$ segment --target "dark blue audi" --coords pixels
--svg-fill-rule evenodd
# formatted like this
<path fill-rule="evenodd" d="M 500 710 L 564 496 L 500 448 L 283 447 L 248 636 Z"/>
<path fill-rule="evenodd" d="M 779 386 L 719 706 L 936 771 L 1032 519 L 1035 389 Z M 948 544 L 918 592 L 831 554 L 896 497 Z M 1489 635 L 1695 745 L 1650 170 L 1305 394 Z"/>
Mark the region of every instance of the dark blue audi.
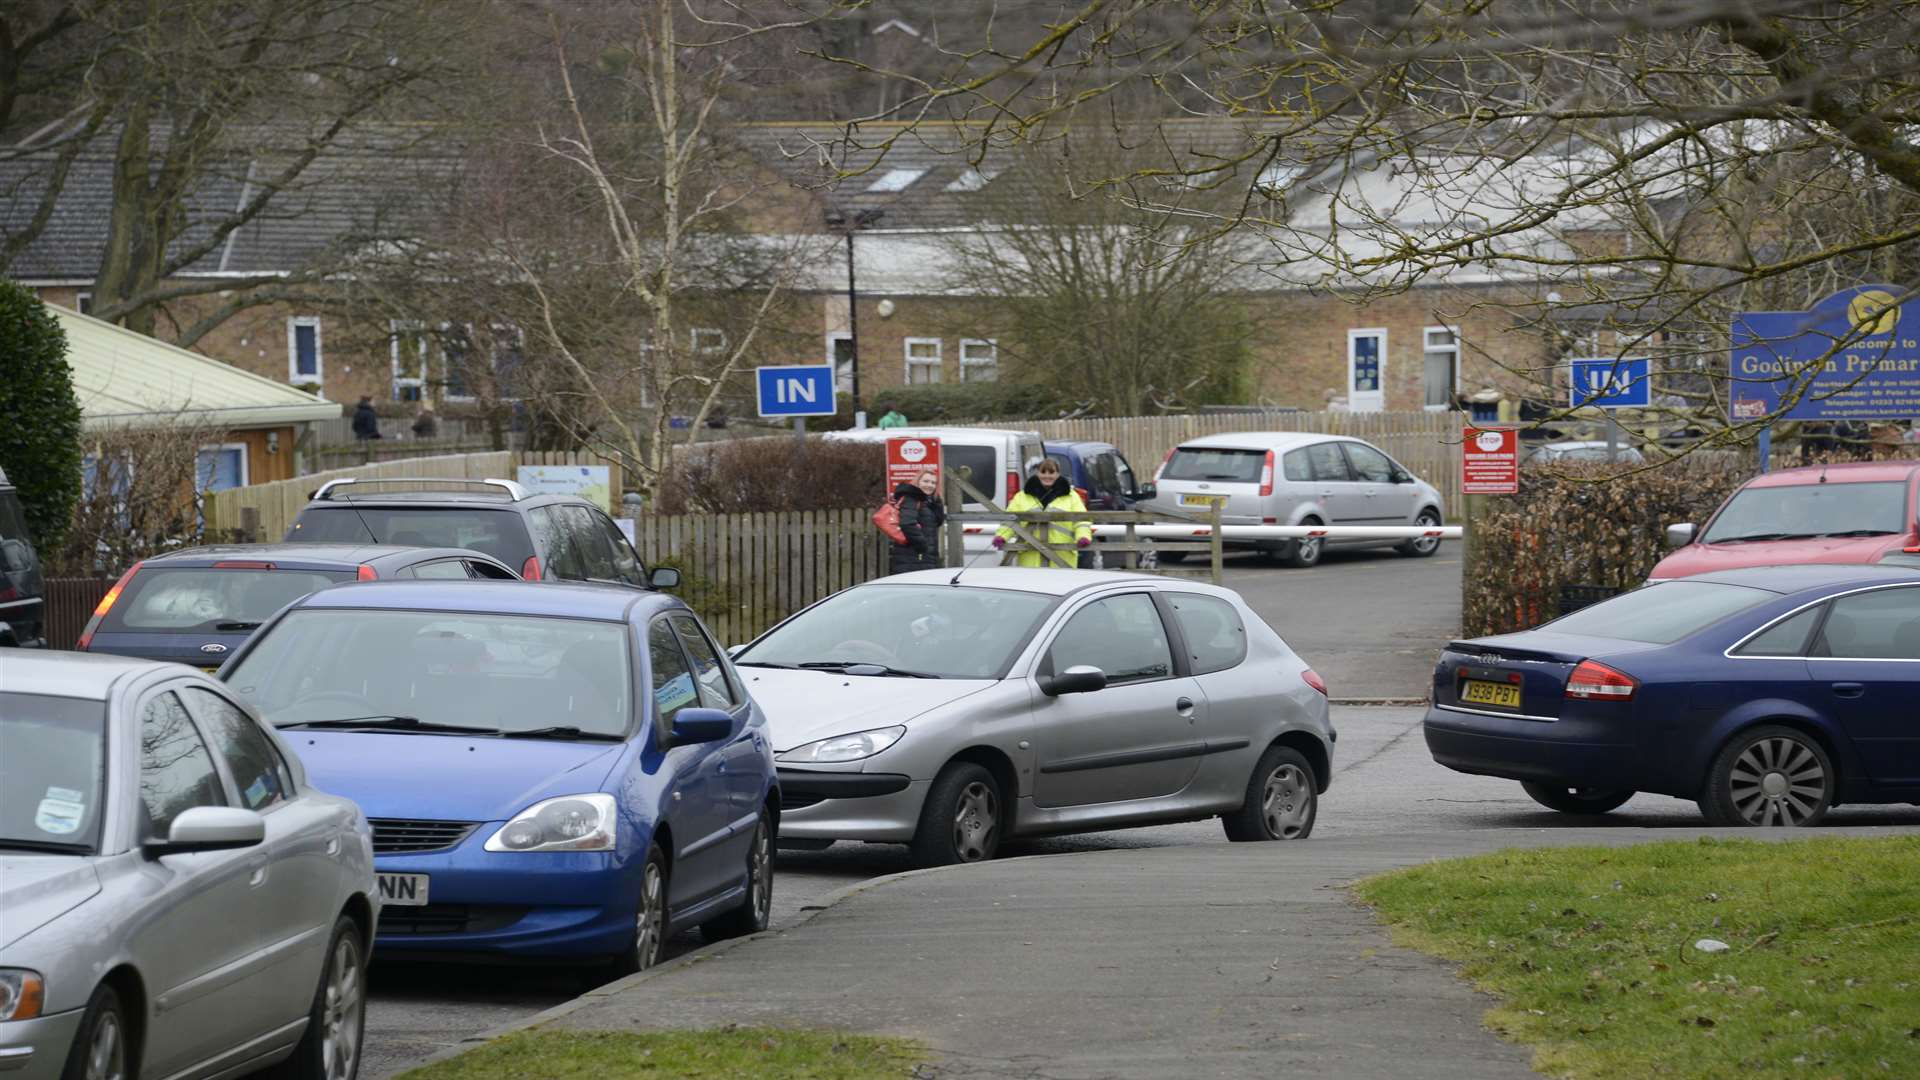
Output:
<path fill-rule="evenodd" d="M 616 974 L 650 966 L 673 933 L 697 925 L 710 938 L 753 933 L 768 926 L 779 802 L 765 722 L 727 658 L 685 603 L 666 594 L 581 585 L 397 581 L 336 586 L 298 600 L 266 624 L 222 670 L 221 676 L 287 738 L 318 785 L 357 801 L 371 821 L 382 910 L 374 946 L 391 958 L 518 959 L 611 965 Z"/>
<path fill-rule="evenodd" d="M 1811 825 L 1842 803 L 1920 803 L 1920 571 L 1848 564 L 1740 569 L 1654 583 L 1524 632 L 1450 643 L 1439 660 L 1423 729 L 1434 760 L 1456 771 L 1518 780 L 1536 802 L 1566 813 L 1606 813 L 1642 791 L 1695 800 L 1709 821 L 1719 825 Z"/>

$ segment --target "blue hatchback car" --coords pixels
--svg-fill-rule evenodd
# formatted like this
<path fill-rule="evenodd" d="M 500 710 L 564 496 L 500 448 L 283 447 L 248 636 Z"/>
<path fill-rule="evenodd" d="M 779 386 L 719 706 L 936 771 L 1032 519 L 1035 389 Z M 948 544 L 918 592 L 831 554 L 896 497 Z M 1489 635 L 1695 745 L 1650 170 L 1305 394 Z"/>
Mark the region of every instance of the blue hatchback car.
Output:
<path fill-rule="evenodd" d="M 1723 825 L 1811 825 L 1841 803 L 1920 803 L 1920 574 L 1911 569 L 1849 564 L 1742 569 L 1658 582 L 1524 632 L 1451 643 L 1439 659 L 1423 731 L 1434 760 L 1457 771 L 1519 780 L 1538 803 L 1568 813 L 1607 813 L 1641 790 L 1695 800 L 1711 823 Z"/>
<path fill-rule="evenodd" d="M 690 925 L 715 938 L 755 932 L 768 925 L 779 802 L 765 721 L 727 657 L 684 603 L 666 594 L 577 585 L 398 581 L 335 586 L 296 601 L 258 631 L 220 675 L 287 738 L 318 785 L 356 800 L 370 819 L 383 908 L 375 948 L 393 958 L 484 958 L 612 964 L 617 973 L 645 968 L 657 960 L 662 942 Z"/>

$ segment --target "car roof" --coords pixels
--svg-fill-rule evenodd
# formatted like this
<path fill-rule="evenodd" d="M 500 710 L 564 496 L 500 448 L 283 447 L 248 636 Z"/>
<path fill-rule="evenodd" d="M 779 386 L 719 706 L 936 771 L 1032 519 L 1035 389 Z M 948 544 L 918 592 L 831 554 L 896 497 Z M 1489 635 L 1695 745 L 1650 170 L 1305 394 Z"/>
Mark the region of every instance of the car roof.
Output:
<path fill-rule="evenodd" d="M 1118 448 L 1111 443 L 1089 440 L 1050 440 L 1043 443 L 1047 452 L 1053 452 L 1057 449 L 1070 451 L 1082 454 L 1095 454 L 1107 452 L 1117 452 Z"/>
<path fill-rule="evenodd" d="M 480 557 L 495 561 L 492 556 L 470 549 L 439 547 L 432 548 L 386 544 L 271 543 L 247 545 L 212 545 L 171 552 L 145 560 L 149 565 L 203 566 L 222 561 L 260 561 L 277 560 L 305 564 L 329 564 L 352 567 L 393 556 L 413 556 L 423 561 L 435 558 Z"/>
<path fill-rule="evenodd" d="M 1909 583 L 1920 584 L 1920 570 L 1908 567 L 1867 564 L 1797 564 L 1793 565 L 1750 567 L 1698 574 L 1671 580 L 1736 585 L 1764 589 L 1783 594 L 1840 586 Z"/>
<path fill-rule="evenodd" d="M 1920 468 L 1920 462 L 1908 461 L 1886 461 L 1882 462 L 1853 462 L 1799 467 L 1774 471 L 1752 478 L 1744 486 L 1749 488 L 1793 486 L 1817 483 L 1845 483 L 1902 481 L 1911 479 Z"/>
<path fill-rule="evenodd" d="M 1095 587 L 1115 585 L 1135 585 L 1154 586 L 1175 581 L 1182 588 L 1192 586 L 1199 590 L 1221 595 L 1235 595 L 1230 590 L 1187 579 L 1172 579 L 1157 575 L 1134 572 L 1066 569 L 1038 567 L 1003 567 L 995 566 L 960 571 L 958 587 L 991 588 L 1063 596 Z M 953 568 L 909 572 L 876 579 L 860 587 L 898 584 L 947 585 L 957 576 Z"/>
<path fill-rule="evenodd" d="M 501 581 L 400 580 L 346 583 L 312 593 L 292 605 L 301 608 L 411 610 L 580 618 L 620 622 L 666 609 L 687 609 L 684 603 L 670 595 L 615 586 Z"/>
<path fill-rule="evenodd" d="M 894 437 L 920 437 L 982 442 L 1005 438 L 1039 438 L 1039 433 L 1033 430 L 958 426 L 911 426 L 895 428 L 871 428 L 829 432 L 826 438 L 868 441 L 880 441 Z"/>
<path fill-rule="evenodd" d="M 103 654 L 42 650 L 7 649 L 5 663 L 6 675 L 0 689 L 10 693 L 35 694 L 105 701 L 115 683 L 125 676 L 160 669 L 179 669 L 184 673 L 192 670 L 174 663 Z"/>
<path fill-rule="evenodd" d="M 308 500 L 306 508 L 338 507 L 342 508 L 375 506 L 386 504 L 417 506 L 422 503 L 435 503 L 467 507 L 511 510 L 541 501 L 565 500 L 587 502 L 579 497 L 552 493 L 534 493 L 516 501 L 499 492 L 415 490 L 364 494 L 340 491 L 331 492 L 326 499 Z"/>
<path fill-rule="evenodd" d="M 1222 448 L 1287 450 L 1310 444 L 1329 441 L 1361 441 L 1350 437 L 1311 432 L 1240 432 L 1215 434 L 1181 442 L 1177 449 L 1200 448 Z"/>

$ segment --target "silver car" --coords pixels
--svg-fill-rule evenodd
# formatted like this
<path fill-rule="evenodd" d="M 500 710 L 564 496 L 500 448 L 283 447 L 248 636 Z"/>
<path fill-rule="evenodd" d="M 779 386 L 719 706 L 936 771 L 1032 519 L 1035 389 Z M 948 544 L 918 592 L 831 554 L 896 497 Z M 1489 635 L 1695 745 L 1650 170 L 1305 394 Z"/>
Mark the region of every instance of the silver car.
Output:
<path fill-rule="evenodd" d="M 1221 506 L 1223 525 L 1439 525 L 1445 520 L 1442 495 L 1373 445 L 1354 438 L 1311 433 L 1253 432 L 1208 436 L 1178 445 L 1169 455 L 1156 477 L 1156 505 L 1188 513 L 1206 514 L 1216 502 Z M 1436 538 L 1400 540 L 1327 540 L 1307 538 L 1296 540 L 1228 542 L 1229 547 L 1257 547 L 1290 566 L 1305 567 L 1318 563 L 1325 545 L 1361 547 L 1390 546 L 1410 557 L 1434 555 L 1441 542 Z M 1161 560 L 1177 563 L 1185 553 L 1161 553 Z"/>
<path fill-rule="evenodd" d="M 309 788 L 297 758 L 218 682 L 184 666 L 116 657 L 7 651 L 0 661 L 0 1078 L 211 1077 L 270 1067 L 283 1076 L 353 1080 L 360 1061 L 367 949 L 378 914 L 369 825 L 354 804 Z"/>
<path fill-rule="evenodd" d="M 1307 837 L 1328 784 L 1333 741 L 1324 682 L 1231 590 L 1180 580 L 1114 572 L 994 568 L 906 573 L 844 590 L 794 615 L 735 653 L 751 694 L 768 715 L 782 795 L 781 846 L 818 848 L 840 839 L 908 843 L 920 865 L 991 859 L 1003 839 L 1220 817 L 1234 841 Z"/>

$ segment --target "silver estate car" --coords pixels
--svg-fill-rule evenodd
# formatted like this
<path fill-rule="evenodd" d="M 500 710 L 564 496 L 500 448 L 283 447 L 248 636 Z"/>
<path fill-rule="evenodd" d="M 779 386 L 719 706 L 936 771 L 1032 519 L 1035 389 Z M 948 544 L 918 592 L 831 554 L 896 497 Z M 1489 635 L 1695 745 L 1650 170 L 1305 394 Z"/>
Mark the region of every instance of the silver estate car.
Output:
<path fill-rule="evenodd" d="M 367 949 L 378 913 L 369 825 L 354 804 L 309 788 L 297 758 L 218 682 L 185 666 L 117 657 L 8 651 L 0 659 L 0 1077 L 105 1080 L 227 1076 L 265 1067 L 288 1078 L 353 1080 L 360 1061 Z"/>
<path fill-rule="evenodd" d="M 1307 837 L 1329 781 L 1333 738 L 1324 682 L 1231 590 L 1182 580 L 1106 571 L 996 568 L 910 572 L 846 589 L 796 614 L 734 653 L 751 694 L 768 715 L 782 795 L 781 846 L 818 848 L 840 839 L 907 843 L 922 866 L 989 859 L 1003 839 L 1221 817 L 1234 841 Z"/>
<path fill-rule="evenodd" d="M 1373 445 L 1358 439 L 1314 433 L 1250 432 L 1208 436 L 1180 444 L 1169 455 L 1156 476 L 1156 505 L 1188 513 L 1206 514 L 1214 503 L 1221 504 L 1223 525 L 1439 525 L 1445 520 L 1442 495 Z M 1228 542 L 1229 547 L 1256 547 L 1290 566 L 1307 567 L 1319 562 L 1325 544 L 1347 547 L 1392 546 L 1406 556 L 1427 557 L 1438 551 L 1439 539 L 1326 541 L 1311 539 Z M 1161 553 L 1161 559 L 1177 563 L 1185 553 Z"/>

